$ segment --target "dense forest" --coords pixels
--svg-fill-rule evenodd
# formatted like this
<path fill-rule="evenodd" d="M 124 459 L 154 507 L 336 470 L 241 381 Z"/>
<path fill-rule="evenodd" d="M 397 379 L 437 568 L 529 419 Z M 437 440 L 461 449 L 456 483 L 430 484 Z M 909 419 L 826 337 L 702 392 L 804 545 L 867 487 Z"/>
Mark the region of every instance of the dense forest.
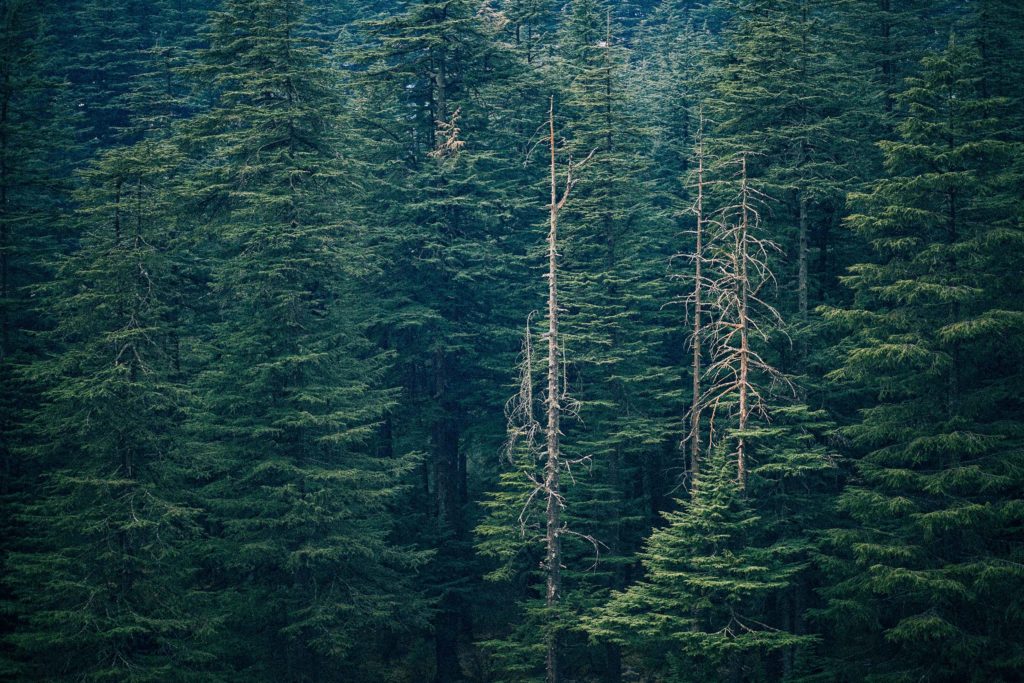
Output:
<path fill-rule="evenodd" d="M 1024 679 L 1024 7 L 1017 0 L 0 0 L 0 679 L 13 681 L 454 683 L 515 682 L 1010 682 Z"/>

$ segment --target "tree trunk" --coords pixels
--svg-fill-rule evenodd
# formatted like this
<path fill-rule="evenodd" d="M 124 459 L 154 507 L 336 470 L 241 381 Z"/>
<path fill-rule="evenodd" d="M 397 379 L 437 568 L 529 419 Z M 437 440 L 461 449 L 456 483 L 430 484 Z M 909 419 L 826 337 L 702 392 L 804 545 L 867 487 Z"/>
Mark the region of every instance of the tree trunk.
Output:
<path fill-rule="evenodd" d="M 447 381 L 447 359 L 440 350 L 435 357 L 435 398 L 438 402 L 440 415 L 433 424 L 432 431 L 434 489 L 437 524 L 441 543 L 449 543 L 460 538 L 463 529 L 462 516 L 460 469 L 459 465 L 460 435 L 456 406 L 448 400 Z M 433 621 L 435 646 L 435 683 L 449 683 L 461 679 L 461 669 L 458 657 L 460 636 L 460 622 L 463 603 L 460 595 L 449 593 L 442 598 Z M 451 553 L 459 553 L 462 545 L 454 544 Z"/>
<path fill-rule="evenodd" d="M 554 120 L 554 100 L 552 96 L 549 111 L 549 130 L 551 198 L 548 243 L 548 297 L 547 312 L 548 322 L 547 407 L 545 483 L 547 498 L 546 517 L 546 604 L 550 614 L 558 602 L 561 585 L 561 540 L 559 535 L 561 520 L 561 504 L 559 492 L 560 448 L 560 421 L 561 409 L 559 391 L 558 300 L 557 277 L 557 231 L 559 207 L 556 172 Z M 557 643 L 557 634 L 553 628 L 548 634 L 546 670 L 548 683 L 558 683 Z"/>
<path fill-rule="evenodd" d="M 9 82 L 10 74 L 7 70 L 4 74 L 2 97 L 0 104 L 0 212 L 6 212 L 8 208 L 8 145 L 7 128 L 9 112 L 9 105 L 12 95 Z M 9 276 L 10 271 L 9 258 L 11 231 L 7 217 L 0 213 L 0 301 L 9 302 L 10 291 Z M 6 304 L 0 308 L 0 363 L 4 362 L 10 353 L 10 329 L 9 308 Z"/>
<path fill-rule="evenodd" d="M 741 224 L 736 247 L 735 257 L 738 261 L 738 278 L 737 282 L 739 311 L 740 343 L 739 366 L 739 406 L 738 427 L 741 434 L 737 446 L 737 476 L 740 487 L 745 487 L 746 479 L 746 464 L 745 439 L 742 434 L 747 426 L 750 410 L 748 393 L 749 389 L 750 355 L 749 335 L 750 323 L 748 314 L 749 290 L 747 243 L 750 207 L 746 156 L 742 156 L 742 167 L 741 192 Z"/>
<path fill-rule="evenodd" d="M 704 215 L 703 210 L 704 188 L 704 155 L 703 136 L 704 120 L 701 112 L 698 132 L 697 155 L 697 197 L 695 206 L 696 222 L 695 272 L 694 299 L 694 317 L 692 343 L 692 404 L 690 414 L 690 438 L 691 471 L 694 476 L 699 472 L 701 440 L 700 428 L 701 424 L 702 325 L 703 307 L 703 241 Z"/>
<path fill-rule="evenodd" d="M 799 199 L 799 236 L 798 259 L 798 304 L 800 320 L 806 321 L 808 317 L 808 200 L 805 192 L 801 192 Z"/>

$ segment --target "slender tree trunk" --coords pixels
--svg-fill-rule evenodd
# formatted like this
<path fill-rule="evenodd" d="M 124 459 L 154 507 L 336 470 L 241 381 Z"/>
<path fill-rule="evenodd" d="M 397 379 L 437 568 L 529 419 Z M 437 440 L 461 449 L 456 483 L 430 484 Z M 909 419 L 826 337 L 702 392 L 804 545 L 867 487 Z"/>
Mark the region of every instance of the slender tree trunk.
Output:
<path fill-rule="evenodd" d="M 735 256 L 738 260 L 738 295 L 740 338 L 739 371 L 739 406 L 738 427 L 741 434 L 737 446 L 737 476 L 741 488 L 745 487 L 747 471 L 746 463 L 745 438 L 742 434 L 746 429 L 750 410 L 748 393 L 749 389 L 750 355 L 749 335 L 750 325 L 748 313 L 749 289 L 747 242 L 750 218 L 749 192 L 747 174 L 747 162 L 745 154 L 741 160 L 742 167 L 741 188 L 741 221 Z"/>
<path fill-rule="evenodd" d="M 798 270 L 798 311 L 800 319 L 805 322 L 808 316 L 808 211 L 807 179 L 801 178 L 798 202 L 799 221 Z M 801 2 L 801 21 L 804 29 L 801 38 L 800 78 L 806 81 L 808 68 L 807 60 L 808 20 L 808 7 L 806 2 Z M 801 143 L 800 158 L 798 164 L 798 168 L 809 162 L 809 148 L 806 138 Z M 801 123 L 804 128 L 803 135 L 807 135 L 806 130 L 808 118 L 807 106 L 804 102 L 801 106 Z M 801 344 L 801 356 L 806 356 L 806 344 Z"/>
<path fill-rule="evenodd" d="M 895 72 L 892 42 L 892 26 L 888 16 L 891 11 L 891 0 L 880 0 L 879 6 L 881 10 L 882 22 L 880 27 L 881 47 L 882 51 L 881 68 L 884 91 L 883 101 L 885 114 L 891 114 L 894 108 Z"/>
<path fill-rule="evenodd" d="M 10 74 L 9 69 L 5 69 L 0 106 L 0 301 L 6 302 L 10 301 L 9 256 L 11 236 L 8 219 L 6 215 L 8 199 L 8 148 L 7 125 L 10 99 L 12 94 L 10 90 Z M 4 410 L 0 415 L 0 454 L 3 470 L 0 476 L 0 495 L 9 493 L 14 469 L 13 459 L 9 451 L 8 439 L 12 425 L 7 421 L 8 411 Z M 9 377 L 6 361 L 11 352 L 9 305 L 5 304 L 0 309 L 0 381 L 7 382 Z"/>
<path fill-rule="evenodd" d="M 958 240 L 957 218 L 958 200 L 956 189 L 950 189 L 947 194 L 947 243 L 949 247 L 947 259 L 947 272 L 951 274 L 957 274 L 959 270 L 953 247 Z M 961 347 L 959 341 L 954 341 L 951 348 L 952 362 L 949 369 L 947 393 L 947 408 L 950 419 L 959 413 L 959 399 L 960 387 L 959 376 L 961 361 Z M 950 321 L 954 323 L 961 319 L 961 307 L 959 301 L 955 301 L 950 304 Z"/>
<path fill-rule="evenodd" d="M 829 248 L 833 227 L 838 222 L 839 211 L 836 206 L 832 204 L 829 219 L 821 223 L 821 227 L 817 232 L 817 242 L 818 254 L 816 267 L 818 272 L 819 278 L 817 289 L 818 300 L 823 302 L 825 294 L 833 282 L 829 264 Z"/>
<path fill-rule="evenodd" d="M 11 234 L 9 223 L 5 214 L 8 209 L 8 145 L 7 126 L 11 95 L 9 66 L 5 71 L 3 80 L 2 95 L 0 102 L 0 301 L 8 302 L 10 294 L 9 271 L 10 273 L 9 257 Z M 10 324 L 8 307 L 6 303 L 0 310 L 0 362 L 4 361 L 10 353 Z"/>
<path fill-rule="evenodd" d="M 559 388 L 558 292 L 557 285 L 557 231 L 559 207 L 556 168 L 556 145 L 554 127 L 554 97 L 550 99 L 549 120 L 550 169 L 551 197 L 548 242 L 548 302 L 547 307 L 548 325 L 547 404 L 545 485 L 547 496 L 546 519 L 546 605 L 550 613 L 558 602 L 561 586 L 561 540 L 559 535 L 561 520 L 559 485 L 560 455 L 560 424 L 561 410 Z M 553 628 L 547 639 L 547 652 L 546 671 L 548 683 L 558 683 L 557 634 Z"/>
<path fill-rule="evenodd" d="M 808 317 L 808 245 L 809 241 L 808 232 L 808 203 L 806 192 L 801 191 L 799 199 L 799 236 L 798 259 L 798 307 L 800 319 L 805 322 Z"/>
<path fill-rule="evenodd" d="M 703 259 L 704 213 L 703 207 L 704 197 L 704 147 L 703 138 L 704 118 L 701 112 L 698 133 L 697 150 L 697 197 L 694 209 L 696 214 L 695 280 L 694 289 L 694 317 L 692 343 L 692 403 L 690 413 L 690 438 L 691 471 L 694 476 L 699 472 L 700 462 L 701 436 L 700 432 L 701 422 L 702 327 L 703 307 Z"/>

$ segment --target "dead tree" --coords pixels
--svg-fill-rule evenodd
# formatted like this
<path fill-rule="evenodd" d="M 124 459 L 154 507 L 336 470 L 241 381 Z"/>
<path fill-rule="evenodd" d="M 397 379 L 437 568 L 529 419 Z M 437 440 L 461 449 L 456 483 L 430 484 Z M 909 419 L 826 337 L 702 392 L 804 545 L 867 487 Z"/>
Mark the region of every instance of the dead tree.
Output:
<path fill-rule="evenodd" d="M 561 422 L 563 407 L 560 387 L 561 367 L 561 351 L 559 343 L 558 248 L 558 225 L 559 213 L 566 203 L 577 181 L 573 173 L 593 156 L 593 152 L 581 162 L 575 163 L 570 159 L 567 165 L 564 185 L 560 194 L 557 167 L 557 147 L 554 122 L 554 96 L 550 100 L 548 126 L 548 137 L 550 156 L 550 184 L 549 229 L 547 243 L 548 269 L 546 277 L 548 283 L 547 320 L 547 390 L 545 395 L 546 417 L 545 442 L 544 491 L 546 498 L 545 572 L 546 576 L 546 607 L 552 611 L 560 600 L 562 554 L 561 535 L 564 531 L 561 516 L 564 501 L 560 485 L 560 472 L 567 465 L 563 461 L 560 448 Z M 558 683 L 557 643 L 556 629 L 552 628 L 547 638 L 546 674 L 548 683 Z"/>
<path fill-rule="evenodd" d="M 714 441 L 716 419 L 725 411 L 735 418 L 735 452 L 738 484 L 745 486 L 748 467 L 746 430 L 753 415 L 766 415 L 765 396 L 769 385 L 790 383 L 755 350 L 752 340 L 768 341 L 769 335 L 768 322 L 776 328 L 782 327 L 782 319 L 777 310 L 761 298 L 764 288 L 775 281 L 768 263 L 769 253 L 779 251 L 776 244 L 760 237 L 761 209 L 767 197 L 750 185 L 748 174 L 749 152 L 740 152 L 733 161 L 739 167 L 737 189 L 732 202 L 707 221 L 706 226 L 712 230 L 705 248 L 709 251 L 704 262 L 711 272 L 703 279 L 708 321 L 703 330 L 709 343 L 710 362 L 704 374 L 705 385 L 697 409 L 710 412 L 710 431 Z"/>
<path fill-rule="evenodd" d="M 531 324 L 533 312 L 527 319 L 519 371 L 519 391 L 506 404 L 509 436 L 505 451 L 514 464 L 517 452 L 524 451 L 540 471 L 526 473 L 531 487 L 519 517 L 520 531 L 526 536 L 535 505 L 544 508 L 543 534 L 538 538 L 544 545 L 545 600 L 549 621 L 546 636 L 546 681 L 555 683 L 559 680 L 558 663 L 557 606 L 561 596 L 562 537 L 569 533 L 593 544 L 596 554 L 600 544 L 594 538 L 569 529 L 562 518 L 565 501 L 561 488 L 561 475 L 563 470 L 571 475 L 573 465 L 589 461 L 589 457 L 572 460 L 564 459 L 560 446 L 562 416 L 576 414 L 577 406 L 567 393 L 564 366 L 564 352 L 560 345 L 559 327 L 558 252 L 558 217 L 577 182 L 576 172 L 594 156 L 593 151 L 581 162 L 568 161 L 563 182 L 559 179 L 554 118 L 554 97 L 551 97 L 546 134 L 550 155 L 550 183 L 549 226 L 547 238 L 547 283 L 546 330 L 540 337 L 547 342 L 546 369 L 546 389 L 542 403 L 535 400 L 533 380 L 534 358 Z M 545 418 L 545 425 L 534 417 L 541 404 Z M 536 443 L 543 432 L 543 446 Z"/>
<path fill-rule="evenodd" d="M 701 442 L 701 400 L 703 300 L 704 230 L 705 217 L 704 210 L 704 179 L 706 152 L 704 142 L 704 119 L 702 110 L 699 115 L 698 131 L 696 135 L 695 154 L 697 163 L 696 178 L 697 196 L 692 210 L 696 217 L 694 265 L 695 271 L 692 298 L 693 311 L 692 354 L 692 403 L 690 411 L 690 468 L 693 476 L 699 472 Z"/>

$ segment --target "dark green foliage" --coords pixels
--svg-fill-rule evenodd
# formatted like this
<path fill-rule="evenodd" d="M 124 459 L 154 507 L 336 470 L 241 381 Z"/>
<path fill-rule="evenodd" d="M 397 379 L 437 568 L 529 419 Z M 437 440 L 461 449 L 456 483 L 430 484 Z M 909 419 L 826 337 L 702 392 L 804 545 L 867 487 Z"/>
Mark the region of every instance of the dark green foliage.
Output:
<path fill-rule="evenodd" d="M 863 21 L 863 10 L 848 2 L 819 2 L 815 0 L 787 0 L 783 2 L 753 2 L 723 3 L 735 12 L 725 27 L 724 47 L 716 57 L 717 67 L 707 115 L 715 125 L 712 153 L 722 157 L 741 151 L 752 152 L 750 174 L 774 202 L 765 220 L 772 237 L 782 248 L 786 260 L 775 269 L 784 289 L 783 310 L 803 320 L 822 294 L 824 285 L 815 281 L 835 277 L 839 246 L 832 242 L 846 192 L 878 165 L 872 144 L 879 136 L 882 111 L 870 78 L 870 65 L 864 64 L 864 45 L 869 39 L 860 32 L 858 22 Z"/>
<path fill-rule="evenodd" d="M 858 211 L 849 224 L 871 241 L 878 259 L 854 267 L 846 281 L 856 294 L 855 307 L 827 312 L 851 334 L 833 378 L 868 387 L 877 399 L 846 432 L 861 455 L 856 477 L 838 501 L 851 525 L 831 532 L 828 566 L 836 576 L 825 593 L 831 601 L 821 615 L 832 619 L 844 653 L 856 653 L 858 666 L 847 675 L 875 680 L 1012 680 L 1022 664 L 1019 637 L 1021 583 L 1019 521 L 1021 438 L 1019 394 L 1015 389 L 1019 372 L 1020 296 L 1016 280 L 1006 275 L 1019 270 L 1020 215 L 1018 146 L 998 139 L 1008 102 L 982 95 L 980 59 L 972 48 L 952 42 L 943 53 L 925 59 L 921 76 L 910 80 L 898 100 L 907 117 L 898 125 L 900 139 L 883 144 L 889 176 L 853 198 Z"/>
<path fill-rule="evenodd" d="M 387 358 L 368 344 L 360 278 L 365 275 L 364 228 L 350 216 L 343 201 L 361 186 L 336 151 L 343 147 L 339 74 L 322 64 L 322 54 L 302 35 L 302 3 L 286 0 L 233 0 L 212 15 L 206 35 L 210 43 L 192 73 L 219 97 L 211 110 L 188 123 L 186 141 L 195 161 L 189 182 L 196 199 L 196 236 L 210 254 L 208 309 L 199 336 L 201 370 L 195 387 L 201 405 L 191 414 L 189 455 L 198 476 L 211 539 L 203 551 L 230 637 L 220 640 L 221 661 L 242 677 L 259 676 L 277 680 L 316 680 L 354 655 L 357 642 L 369 629 L 400 630 L 419 623 L 424 615 L 404 575 L 421 562 L 423 556 L 390 544 L 387 507 L 395 498 L 400 477 L 414 464 L 408 455 L 378 456 L 373 440 L 377 427 L 395 394 L 381 386 Z"/>
<path fill-rule="evenodd" d="M 569 396 L 578 403 L 577 418 L 564 425 L 566 457 L 581 462 L 567 489 L 567 513 L 570 527 L 593 538 L 597 545 L 567 539 L 566 602 L 578 614 L 602 602 L 610 589 L 625 587 L 636 563 L 633 556 L 672 483 L 659 480 L 659 472 L 674 472 L 678 424 L 683 409 L 677 400 L 682 375 L 671 362 L 683 320 L 676 309 L 664 309 L 670 297 L 665 276 L 671 235 L 652 200 L 659 193 L 643 151 L 651 139 L 634 112 L 628 49 L 623 46 L 623 30 L 605 2 L 574 1 L 560 41 L 566 73 L 570 79 L 563 112 L 574 158 L 594 157 L 580 170 L 581 180 L 563 218 L 563 324 L 568 365 L 566 372 Z M 608 669 L 615 676 L 617 654 L 579 649 L 573 670 L 581 675 Z"/>
<path fill-rule="evenodd" d="M 467 635 L 481 587 L 478 578 L 463 568 L 475 565 L 471 546 L 470 469 L 480 467 L 492 473 L 502 432 L 503 386 L 516 349 L 514 330 L 528 311 L 522 303 L 533 284 L 511 287 L 507 283 L 527 281 L 523 258 L 532 222 L 540 215 L 540 202 L 531 205 L 532 175 L 523 169 L 530 136 L 540 119 L 523 112 L 540 111 L 533 81 L 510 46 L 501 40 L 505 18 L 482 2 L 407 2 L 402 12 L 361 25 L 364 44 L 351 58 L 359 68 L 354 76 L 369 98 L 358 119 L 373 183 L 365 208 L 373 220 L 383 262 L 375 285 L 384 296 L 373 321 L 382 345 L 398 353 L 392 376 L 404 392 L 400 406 L 388 417 L 388 447 L 418 449 L 427 453 L 410 500 L 415 511 L 407 520 L 410 540 L 439 549 L 422 582 L 439 607 L 434 621 L 435 679 L 446 682 L 461 675 L 460 653 L 469 645 Z M 522 102 L 508 97 L 509 93 L 523 93 Z"/>
<path fill-rule="evenodd" d="M 408 683 L 711 681 L 1016 681 L 1024 669 L 1021 534 L 1024 201 L 1024 8 L 1008 0 L 0 0 L 0 678 L 21 681 L 334 681 Z M 573 159 L 573 191 L 558 217 L 561 379 L 560 594 L 547 604 L 542 360 L 549 176 L 545 120 L 554 96 L 558 187 Z M 697 136 L 703 146 L 702 317 L 694 321 Z M 701 448 L 690 453 L 695 392 Z"/>
<path fill-rule="evenodd" d="M 34 481 L 40 470 L 39 463 L 26 457 L 23 450 L 36 440 L 26 429 L 39 406 L 41 388 L 26 377 L 25 371 L 51 348 L 35 334 L 53 322 L 48 309 L 38 304 L 31 288 L 51 278 L 56 254 L 60 252 L 67 230 L 56 218 L 66 209 L 69 191 L 67 154 L 74 149 L 66 130 L 69 124 L 67 98 L 57 75 L 59 64 L 53 57 L 46 2 L 0 2 L 0 560 L 5 566 L 9 551 L 22 547 L 22 529 L 14 506 L 34 496 Z M 0 634 L 6 637 L 17 624 L 8 581 L 0 589 L 4 612 L 0 618 Z M 5 640 L 0 647 L 0 676 L 10 676 L 11 643 Z"/>
<path fill-rule="evenodd" d="M 763 680 L 766 676 L 764 655 L 780 649 L 803 645 L 810 640 L 762 622 L 766 600 L 790 586 L 801 568 L 799 548 L 786 541 L 765 543 L 764 522 L 736 480 L 734 466 L 725 448 L 718 448 L 708 457 L 694 483 L 689 501 L 678 511 L 665 513 L 666 526 L 653 532 L 640 556 L 646 571 L 645 578 L 623 592 L 616 592 L 598 615 L 586 622 L 594 637 L 611 639 L 639 655 L 645 668 L 678 681 L 717 680 Z"/>
<path fill-rule="evenodd" d="M 71 0 L 51 9 L 64 42 L 55 46 L 63 62 L 61 76 L 67 78 L 77 118 L 77 130 L 82 152 L 96 152 L 110 145 L 137 140 L 142 129 L 151 128 L 158 117 L 167 122 L 170 115 L 182 113 L 186 91 L 170 72 L 190 48 L 196 47 L 197 30 L 205 13 L 213 3 L 209 0 Z"/>
<path fill-rule="evenodd" d="M 157 681 L 171 677 L 202 679 L 193 666 L 206 656 L 196 641 L 202 630 L 197 612 L 201 599 L 187 589 L 190 564 L 182 557 L 188 538 L 196 536 L 195 511 L 182 502 L 180 471 L 173 449 L 186 400 L 184 388 L 172 380 L 172 317 L 168 309 L 172 275 L 167 253 L 173 222 L 167 179 L 179 159 L 169 144 L 156 142 L 109 152 L 82 176 L 79 248 L 60 263 L 54 281 L 37 291 L 52 301 L 56 327 L 49 335 L 63 351 L 33 364 L 26 374 L 42 391 L 43 403 L 29 427 L 33 445 L 23 453 L 47 466 L 35 497 L 20 507 L 19 518 L 32 545 L 13 552 L 8 561 L 11 584 L 21 600 L 17 613 L 23 623 L 10 640 L 29 660 L 22 674 L 29 678 L 63 680 Z"/>

